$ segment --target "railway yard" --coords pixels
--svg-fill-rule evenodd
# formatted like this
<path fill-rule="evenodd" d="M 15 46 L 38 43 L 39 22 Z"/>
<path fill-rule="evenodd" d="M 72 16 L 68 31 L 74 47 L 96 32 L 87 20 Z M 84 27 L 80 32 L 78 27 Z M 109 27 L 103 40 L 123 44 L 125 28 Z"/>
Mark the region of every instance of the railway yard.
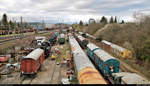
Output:
<path fill-rule="evenodd" d="M 122 54 L 114 54 L 114 52 L 120 52 L 115 50 L 115 48 L 110 47 L 115 45 L 103 40 L 100 45 L 100 41 L 96 41 L 96 39 L 92 35 L 86 34 L 87 37 L 84 36 L 82 32 L 75 31 L 71 29 L 65 29 L 64 31 L 60 30 L 55 30 L 45 31 L 39 32 L 35 34 L 34 32 L 6 37 L 0 37 L 0 52 L 1 58 L 3 57 L 7 60 L 0 63 L 0 84 L 150 84 L 150 81 L 144 75 L 140 73 L 118 58 L 115 57 L 119 55 L 121 57 L 126 57 L 130 58 L 131 55 L 129 51 Z"/>
<path fill-rule="evenodd" d="M 60 84 L 61 82 L 61 77 L 66 77 L 65 73 L 67 68 L 68 67 L 58 65 L 57 66 L 56 61 L 58 59 L 60 60 L 57 62 L 61 62 L 62 59 L 60 58 L 58 58 L 55 60 L 51 60 L 50 56 L 49 58 L 45 60 L 41 66 L 41 68 L 37 74 L 36 73 L 36 77 L 25 77 L 27 76 L 20 77 L 20 70 L 11 72 L 11 74 L 7 74 L 1 75 L 0 83 L 3 84 Z M 29 45 L 32 39 L 33 40 L 35 36 L 34 34 L 33 36 L 32 32 L 30 36 L 25 38 L 21 40 L 23 42 L 28 40 L 29 43 L 28 43 L 24 45 L 20 45 L 26 47 L 31 47 L 31 45 Z M 13 40 L 13 39 L 9 40 L 8 40 L 7 44 L 1 44 L 1 46 L 2 46 L 6 45 L 11 44 L 10 46 L 16 45 L 15 44 L 19 42 L 16 42 L 17 38 Z M 66 45 L 59 46 L 55 45 L 56 46 L 53 46 L 51 50 L 54 50 L 54 48 L 62 48 Z M 43 34 L 42 35 L 43 36 L 47 36 L 48 38 L 48 34 L 46 33 L 45 33 Z M 1 68 L 1 72 L 4 68 L 5 70 L 5 66 L 2 66 Z M 21 57 L 21 55 L 16 55 L 16 57 Z M 3 48 L 3 49 L 8 47 L 0 47 Z M 16 46 L 19 47 L 21 46 Z M 61 57 L 61 52 L 60 55 Z M 41 34 L 39 35 L 41 36 Z M 36 36 L 38 36 L 37 34 Z M 14 41 L 15 40 L 15 43 L 14 42 Z"/>

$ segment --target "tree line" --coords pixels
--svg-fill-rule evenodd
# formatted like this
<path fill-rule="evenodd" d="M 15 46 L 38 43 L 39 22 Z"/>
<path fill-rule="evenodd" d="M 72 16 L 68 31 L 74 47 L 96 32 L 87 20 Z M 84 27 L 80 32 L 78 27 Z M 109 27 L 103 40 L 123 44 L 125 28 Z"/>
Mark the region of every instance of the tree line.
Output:
<path fill-rule="evenodd" d="M 4 13 L 1 20 L 0 21 L 0 30 L 11 30 L 21 27 L 21 24 L 18 22 L 10 20 L 8 22 L 8 19 L 6 13 Z M 28 23 L 24 23 L 23 26 L 25 28 L 30 28 L 29 24 Z"/>
<path fill-rule="evenodd" d="M 114 20 L 113 16 L 111 16 L 109 23 L 108 20 L 105 16 L 103 16 L 98 23 L 106 24 L 111 23 L 109 24 L 114 23 L 118 23 L 116 15 Z M 89 24 L 93 23 L 96 23 L 96 21 L 92 18 L 89 19 Z M 81 20 L 80 19 L 79 25 L 82 26 L 83 25 L 83 21 Z M 123 19 L 120 24 L 121 24 L 125 23 Z M 86 23 L 85 25 L 87 26 L 88 24 Z"/>

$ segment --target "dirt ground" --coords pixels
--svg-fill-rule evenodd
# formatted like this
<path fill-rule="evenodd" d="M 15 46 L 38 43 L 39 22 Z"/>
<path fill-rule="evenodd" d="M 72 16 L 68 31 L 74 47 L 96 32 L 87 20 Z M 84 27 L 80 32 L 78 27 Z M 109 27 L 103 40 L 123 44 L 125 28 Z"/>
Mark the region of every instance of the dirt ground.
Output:
<path fill-rule="evenodd" d="M 39 70 L 34 78 L 30 77 L 24 77 L 26 76 L 20 77 L 20 72 L 14 72 L 9 75 L 3 75 L 0 79 L 0 84 L 61 84 L 61 79 L 63 78 L 67 78 L 66 72 L 68 68 L 66 65 L 64 65 L 60 64 L 63 62 L 62 56 L 63 57 L 64 57 L 64 53 L 66 53 L 66 56 L 70 56 L 66 47 L 69 46 L 67 42 L 66 44 L 62 45 L 60 45 L 58 44 L 52 47 L 52 51 L 57 47 L 59 49 L 60 53 L 58 57 L 54 60 L 50 60 L 52 59 L 50 57 L 44 60 L 43 64 L 42 65 L 40 70 Z M 59 63 L 60 63 L 59 65 L 56 64 L 57 59 L 59 59 Z M 63 50 L 65 49 L 66 51 Z"/>
<path fill-rule="evenodd" d="M 30 79 L 26 79 L 21 83 L 24 84 L 61 84 L 61 80 L 63 77 L 67 77 L 66 72 L 67 71 L 67 67 L 66 65 L 62 66 L 61 62 L 63 61 L 60 61 L 60 65 L 58 65 L 56 64 L 56 60 L 51 60 L 50 57 L 48 58 L 44 61 L 40 70 L 37 74 L 35 78 L 32 80 L 33 79 L 28 80 Z M 60 50 L 60 46 L 56 45 L 57 46 L 53 46 L 52 50 L 54 50 L 55 47 L 58 47 Z M 58 57 L 56 59 L 60 58 L 62 57 Z M 63 46 L 65 46 L 64 44 Z"/>

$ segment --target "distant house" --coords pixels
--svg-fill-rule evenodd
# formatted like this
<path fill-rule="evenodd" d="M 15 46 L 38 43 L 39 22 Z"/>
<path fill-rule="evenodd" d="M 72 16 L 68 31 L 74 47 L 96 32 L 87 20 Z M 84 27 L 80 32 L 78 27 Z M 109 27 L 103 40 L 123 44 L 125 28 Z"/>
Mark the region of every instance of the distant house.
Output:
<path fill-rule="evenodd" d="M 89 24 L 91 24 L 95 23 L 95 20 L 91 18 L 90 20 L 89 18 Z"/>

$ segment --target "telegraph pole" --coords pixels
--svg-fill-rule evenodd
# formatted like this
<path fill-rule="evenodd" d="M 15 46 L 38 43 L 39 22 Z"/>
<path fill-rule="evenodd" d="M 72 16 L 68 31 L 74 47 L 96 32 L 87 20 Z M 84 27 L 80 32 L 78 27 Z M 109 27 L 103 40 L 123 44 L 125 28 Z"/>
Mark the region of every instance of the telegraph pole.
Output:
<path fill-rule="evenodd" d="M 20 33 L 23 29 L 22 19 L 22 15 L 21 17 L 21 26 Z"/>
<path fill-rule="evenodd" d="M 43 30 L 45 27 L 45 23 L 43 19 L 42 23 L 43 21 L 42 25 Z"/>
<path fill-rule="evenodd" d="M 13 21 L 15 26 L 14 27 L 15 30 L 14 30 L 16 33 L 16 22 L 14 17 L 13 16 Z"/>

